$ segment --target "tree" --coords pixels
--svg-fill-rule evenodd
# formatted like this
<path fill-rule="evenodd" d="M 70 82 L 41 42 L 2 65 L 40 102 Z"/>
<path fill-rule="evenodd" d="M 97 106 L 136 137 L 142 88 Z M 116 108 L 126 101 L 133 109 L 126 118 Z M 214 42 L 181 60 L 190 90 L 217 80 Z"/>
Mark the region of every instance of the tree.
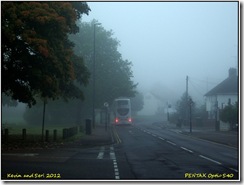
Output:
<path fill-rule="evenodd" d="M 2 51 L 2 79 L 5 83 L 2 83 L 2 92 L 13 99 L 25 103 L 31 106 L 35 104 L 37 97 L 42 97 L 55 99 L 59 97 L 69 97 L 82 98 L 82 92 L 74 83 L 75 79 L 79 83 L 83 85 L 87 84 L 89 75 L 88 71 L 83 62 L 82 58 L 74 55 L 73 50 L 73 43 L 68 40 L 68 33 L 77 33 L 79 29 L 75 21 L 80 18 L 82 13 L 88 14 L 89 8 L 85 2 L 12 2 L 4 1 L 2 5 L 1 17 L 2 39 L 1 47 Z"/>
<path fill-rule="evenodd" d="M 133 73 L 131 69 L 132 64 L 130 61 L 122 59 L 121 55 L 118 51 L 119 41 L 112 37 L 112 31 L 107 31 L 101 26 L 96 26 L 96 66 L 95 101 L 95 108 L 103 108 L 104 102 L 108 102 L 111 106 L 114 99 L 121 96 L 132 97 L 136 95 L 136 84 L 132 82 Z M 85 100 L 83 101 L 76 99 L 66 102 L 59 100 L 53 101 L 49 101 L 47 105 L 46 114 L 47 114 L 46 121 L 49 124 L 55 124 L 66 123 L 79 124 L 86 119 L 91 117 L 92 111 L 92 77 L 89 84 L 85 87 L 77 83 L 75 84 L 84 91 Z M 97 21 L 93 21 L 89 23 L 79 23 L 79 34 L 70 34 L 69 38 L 75 43 L 74 51 L 77 56 L 83 56 L 85 65 L 92 74 L 93 56 L 94 23 Z M 37 105 L 32 108 L 26 110 L 25 118 L 27 122 L 33 124 L 35 119 L 35 115 L 40 115 L 41 112 L 35 109 L 41 109 L 42 106 Z M 74 66 L 74 70 L 80 70 L 80 66 Z M 63 115 L 61 120 L 59 115 Z"/>
<path fill-rule="evenodd" d="M 121 96 L 134 97 L 136 92 L 136 88 L 137 84 L 132 81 L 133 73 L 131 69 L 132 64 L 129 60 L 124 60 L 118 50 L 119 42 L 117 39 L 113 38 L 113 32 L 105 30 L 100 24 L 100 26 L 96 26 L 95 30 L 96 44 L 95 48 L 96 52 L 96 66 L 95 77 L 96 101 L 96 108 L 103 106 L 104 102 L 112 103 L 113 99 Z M 92 73 L 93 69 L 93 63 L 94 45 L 93 41 L 94 37 L 94 25 L 98 21 L 94 20 L 89 23 L 80 22 L 79 26 L 80 30 L 79 34 L 71 35 L 70 38 L 75 44 L 75 53 L 79 56 L 83 56 L 83 57 L 87 66 Z M 91 93 L 92 95 L 92 88 L 91 84 L 85 88 L 86 93 L 87 101 L 92 100 Z"/>
<path fill-rule="evenodd" d="M 176 110 L 179 118 L 184 119 L 189 119 L 189 112 L 190 100 L 192 100 L 191 96 L 189 94 L 187 99 L 186 94 L 187 93 L 184 93 L 179 101 L 177 101 Z M 195 107 L 195 103 L 191 103 L 192 109 L 192 114 L 193 114 L 196 108 Z"/>
<path fill-rule="evenodd" d="M 143 109 L 144 103 L 144 98 L 143 94 L 138 92 L 135 97 L 131 98 L 131 107 L 133 112 L 135 113 Z"/>
<path fill-rule="evenodd" d="M 238 122 L 238 106 L 237 101 L 235 105 L 230 105 L 232 104 L 227 105 L 224 109 L 220 111 L 220 120 L 224 122 L 227 122 L 231 124 L 231 128 L 235 128 L 235 126 Z"/>

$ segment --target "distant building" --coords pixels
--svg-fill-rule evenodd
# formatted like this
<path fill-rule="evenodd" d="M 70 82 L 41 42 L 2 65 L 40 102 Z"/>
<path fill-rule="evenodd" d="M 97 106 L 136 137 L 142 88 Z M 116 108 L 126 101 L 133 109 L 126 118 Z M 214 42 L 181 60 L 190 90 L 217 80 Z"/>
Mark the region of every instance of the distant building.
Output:
<path fill-rule="evenodd" d="M 137 113 L 140 115 L 155 115 L 156 112 L 158 108 L 159 101 L 150 93 L 146 93 L 144 96 L 144 105 L 142 110 Z"/>
<path fill-rule="evenodd" d="M 223 81 L 208 92 L 205 94 L 206 100 L 206 110 L 208 113 L 208 118 L 211 119 L 219 119 L 218 110 L 220 110 L 222 109 L 229 104 L 230 104 L 234 105 L 237 101 L 238 103 L 238 77 L 237 72 L 235 68 L 230 68 L 229 71 L 229 76 Z"/>

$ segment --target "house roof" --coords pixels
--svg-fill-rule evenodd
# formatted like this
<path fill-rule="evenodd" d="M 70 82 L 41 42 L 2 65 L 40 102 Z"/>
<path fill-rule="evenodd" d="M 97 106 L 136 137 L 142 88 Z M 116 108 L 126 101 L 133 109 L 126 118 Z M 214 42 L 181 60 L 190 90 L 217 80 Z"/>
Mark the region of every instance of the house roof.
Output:
<path fill-rule="evenodd" d="M 212 89 L 208 92 L 205 95 L 205 96 L 220 95 L 233 94 L 237 94 L 238 90 L 238 76 L 234 75 L 233 75 L 231 76 L 230 76 L 219 84 Z"/>

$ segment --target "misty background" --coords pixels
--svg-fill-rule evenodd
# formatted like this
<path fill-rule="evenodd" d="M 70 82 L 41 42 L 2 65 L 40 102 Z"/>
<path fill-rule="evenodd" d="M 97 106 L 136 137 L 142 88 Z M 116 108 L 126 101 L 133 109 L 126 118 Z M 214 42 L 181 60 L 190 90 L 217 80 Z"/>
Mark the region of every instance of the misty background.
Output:
<path fill-rule="evenodd" d="M 135 83 L 139 83 L 138 87 L 138 91 L 144 95 L 144 108 L 140 114 L 154 114 L 158 107 L 168 104 L 174 105 L 181 97 L 186 90 L 186 76 L 189 76 L 188 92 L 198 107 L 205 103 L 204 95 L 211 89 L 227 77 L 229 68 L 238 68 L 238 2 L 87 2 L 91 10 L 88 16 L 83 15 L 81 22 L 89 22 L 95 19 L 107 30 L 112 30 L 114 38 L 117 38 L 120 42 L 119 50 L 123 58 L 132 62 L 133 79 Z M 5 115 L 10 115 L 17 112 L 21 115 L 21 111 L 25 109 L 25 105 L 21 104 L 17 108 L 20 112 L 14 108 L 2 109 L 3 120 Z M 11 123 L 12 117 L 8 117 Z"/>
<path fill-rule="evenodd" d="M 91 10 L 88 16 L 83 16 L 82 21 L 89 21 L 93 19 L 98 20 L 106 29 L 110 29 L 114 32 L 114 36 L 120 41 L 120 45 L 119 49 L 124 58 L 130 60 L 133 64 L 132 68 L 134 75 L 134 80 L 139 83 L 138 88 L 149 99 L 148 93 L 155 92 L 167 102 L 175 103 L 186 90 L 186 76 L 189 75 L 189 81 L 188 90 L 193 99 L 198 105 L 205 103 L 204 95 L 216 85 L 228 77 L 228 71 L 230 67 L 238 68 L 238 6 L 237 2 L 105 2 L 87 2 Z M 151 103 L 153 107 L 147 109 L 154 109 L 155 103 Z"/>

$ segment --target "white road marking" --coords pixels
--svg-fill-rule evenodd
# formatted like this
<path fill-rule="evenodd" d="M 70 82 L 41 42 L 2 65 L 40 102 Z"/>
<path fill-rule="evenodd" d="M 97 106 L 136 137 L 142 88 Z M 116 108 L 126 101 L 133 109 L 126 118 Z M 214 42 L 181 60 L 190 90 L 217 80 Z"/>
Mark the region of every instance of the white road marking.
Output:
<path fill-rule="evenodd" d="M 116 155 L 115 155 L 113 146 L 111 146 L 110 149 L 110 159 L 114 160 L 113 161 L 114 170 L 115 178 L 116 179 L 120 179 L 118 165 L 117 164 Z"/>
<path fill-rule="evenodd" d="M 228 168 L 233 171 L 237 172 L 239 171 L 233 168 Z"/>
<path fill-rule="evenodd" d="M 14 156 L 27 157 L 33 157 L 39 155 L 38 153 L 4 153 L 1 155 L 6 156 Z"/>
<path fill-rule="evenodd" d="M 158 139 L 165 140 L 165 139 L 161 137 L 157 137 L 160 138 Z"/>
<path fill-rule="evenodd" d="M 215 163 L 221 165 L 221 163 L 210 158 L 206 157 L 202 155 L 199 155 L 200 157 Z"/>
<path fill-rule="evenodd" d="M 180 148 L 191 153 L 192 153 L 194 152 L 186 148 L 182 147 Z"/>
<path fill-rule="evenodd" d="M 105 147 L 103 145 L 101 148 L 100 146 L 100 151 L 97 157 L 97 159 L 103 159 L 104 155 L 104 153 Z"/>
<path fill-rule="evenodd" d="M 110 153 L 110 159 L 114 159 L 112 160 L 116 159 L 115 154 L 113 151 L 111 152 Z"/>
<path fill-rule="evenodd" d="M 170 141 L 167 141 L 168 143 L 172 145 L 176 145 L 176 144 Z"/>

